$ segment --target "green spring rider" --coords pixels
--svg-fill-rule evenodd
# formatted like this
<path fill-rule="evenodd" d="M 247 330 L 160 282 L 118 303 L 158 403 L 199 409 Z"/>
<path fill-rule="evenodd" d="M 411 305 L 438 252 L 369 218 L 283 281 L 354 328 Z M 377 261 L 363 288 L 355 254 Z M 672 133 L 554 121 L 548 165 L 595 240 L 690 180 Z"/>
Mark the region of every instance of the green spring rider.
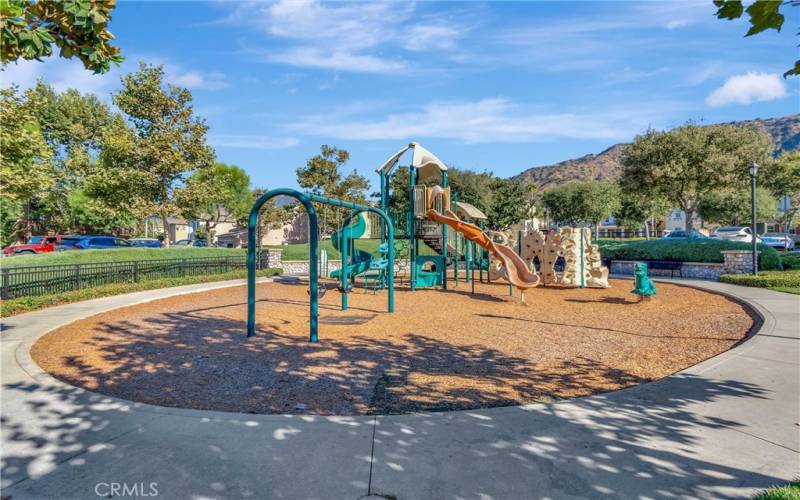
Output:
<path fill-rule="evenodd" d="M 656 294 L 656 289 L 653 281 L 648 276 L 648 269 L 647 264 L 639 262 L 634 263 L 634 269 L 635 287 L 632 291 L 632 293 L 637 294 L 641 300 L 645 300 Z"/>

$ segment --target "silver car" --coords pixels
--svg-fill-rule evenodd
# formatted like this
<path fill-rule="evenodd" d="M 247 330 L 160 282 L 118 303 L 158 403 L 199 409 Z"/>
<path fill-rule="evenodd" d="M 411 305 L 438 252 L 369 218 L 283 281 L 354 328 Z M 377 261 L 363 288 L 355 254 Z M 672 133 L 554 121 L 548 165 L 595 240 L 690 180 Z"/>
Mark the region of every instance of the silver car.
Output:
<path fill-rule="evenodd" d="M 710 236 L 711 238 L 732 241 L 750 243 L 753 239 L 752 231 L 750 227 L 742 226 L 729 226 L 727 227 L 721 227 L 715 230 Z M 756 236 L 756 240 L 759 244 L 762 241 Z"/>
<path fill-rule="evenodd" d="M 795 242 L 793 238 L 787 234 L 776 232 L 770 232 L 761 236 L 762 243 L 771 247 L 782 250 L 791 251 L 795 249 Z"/>

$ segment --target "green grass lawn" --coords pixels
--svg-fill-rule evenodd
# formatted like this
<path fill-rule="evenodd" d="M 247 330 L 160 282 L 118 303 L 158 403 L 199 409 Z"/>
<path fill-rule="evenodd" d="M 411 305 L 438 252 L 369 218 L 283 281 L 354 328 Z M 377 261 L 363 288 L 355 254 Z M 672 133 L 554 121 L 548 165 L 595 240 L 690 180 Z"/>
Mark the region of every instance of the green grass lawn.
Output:
<path fill-rule="evenodd" d="M 205 257 L 215 257 L 231 255 L 245 255 L 245 249 L 181 247 L 173 248 L 143 248 L 92 250 L 70 250 L 41 254 L 23 255 L 3 258 L 0 262 L 0 267 L 10 269 L 29 266 L 74 264 L 147 260 L 192 258 Z"/>
<path fill-rule="evenodd" d="M 247 254 L 245 249 L 181 247 L 171 248 L 141 248 L 94 250 L 73 250 L 33 255 L 21 255 L 0 259 L 0 267 L 10 269 L 29 266 L 50 265 L 64 265 L 105 262 L 119 262 L 126 261 L 212 257 Z M 287 260 L 308 260 L 308 243 L 269 247 L 282 249 L 282 259 Z M 356 241 L 356 248 L 376 254 L 380 241 L 376 239 L 362 239 Z M 408 240 L 395 240 L 396 258 L 408 257 Z M 330 259 L 339 259 L 341 254 L 333 248 L 331 240 L 321 240 L 319 249 L 326 249 Z M 420 251 L 422 255 L 435 255 L 434 251 L 420 240 Z"/>
<path fill-rule="evenodd" d="M 773 487 L 753 497 L 753 500 L 800 500 L 800 480 L 796 480 L 784 486 L 779 486 Z"/>

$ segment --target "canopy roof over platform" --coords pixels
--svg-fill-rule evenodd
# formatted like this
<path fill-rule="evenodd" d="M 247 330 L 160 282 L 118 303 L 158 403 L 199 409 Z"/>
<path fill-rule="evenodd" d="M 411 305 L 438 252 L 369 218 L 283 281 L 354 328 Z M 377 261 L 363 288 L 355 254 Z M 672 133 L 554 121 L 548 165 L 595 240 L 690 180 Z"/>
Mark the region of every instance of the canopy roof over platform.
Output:
<path fill-rule="evenodd" d="M 423 182 L 428 179 L 436 179 L 441 177 L 441 172 L 446 171 L 448 167 L 432 153 L 417 143 L 413 142 L 393 155 L 380 167 L 375 171 L 387 173 L 396 165 L 401 157 L 409 150 L 413 150 L 411 165 L 417 169 L 419 182 Z"/>
<path fill-rule="evenodd" d="M 485 220 L 489 218 L 479 209 L 473 205 L 465 202 L 459 201 L 455 203 L 456 207 L 456 212 L 459 217 L 466 216 L 472 219 L 479 220 Z"/>

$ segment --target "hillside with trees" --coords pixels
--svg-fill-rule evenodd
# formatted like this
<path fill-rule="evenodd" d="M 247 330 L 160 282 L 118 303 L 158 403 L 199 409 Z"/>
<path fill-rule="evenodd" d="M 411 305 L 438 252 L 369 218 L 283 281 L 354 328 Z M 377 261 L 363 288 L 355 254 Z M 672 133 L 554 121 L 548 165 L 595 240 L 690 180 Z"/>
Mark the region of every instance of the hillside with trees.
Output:
<path fill-rule="evenodd" d="M 629 144 L 621 143 L 612 146 L 598 154 L 589 154 L 576 159 L 568 160 L 551 165 L 531 168 L 509 179 L 513 182 L 524 184 L 534 183 L 539 194 L 546 189 L 572 181 L 581 180 L 616 181 L 622 176 L 622 157 Z M 755 126 L 766 131 L 772 139 L 774 152 L 789 151 L 800 149 L 800 114 L 777 118 L 760 119 L 732 122 L 725 124 L 743 127 Z"/>

